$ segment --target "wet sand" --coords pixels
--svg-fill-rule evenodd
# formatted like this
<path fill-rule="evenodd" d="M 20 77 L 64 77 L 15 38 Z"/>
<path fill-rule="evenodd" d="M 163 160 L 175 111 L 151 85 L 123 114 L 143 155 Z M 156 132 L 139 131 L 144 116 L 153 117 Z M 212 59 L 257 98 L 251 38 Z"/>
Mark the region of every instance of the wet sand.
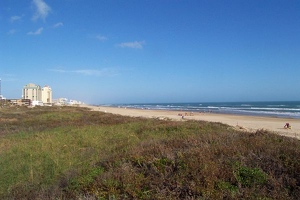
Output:
<path fill-rule="evenodd" d="M 162 110 L 152 110 L 134 109 L 122 108 L 110 107 L 96 106 L 84 105 L 82 106 L 87 107 L 94 111 L 98 111 L 116 114 L 133 117 L 156 118 L 162 119 L 181 120 L 200 120 L 212 122 L 218 122 L 222 123 L 227 124 L 236 128 L 252 132 L 261 129 L 263 129 L 274 132 L 278 134 L 299 139 L 300 139 L 300 119 L 292 119 L 269 117 L 252 116 L 236 115 L 225 114 L 205 113 L 190 113 L 174 111 Z M 284 126 L 286 122 L 289 122 L 293 129 L 285 129 Z M 181 115 L 184 115 L 183 119 Z"/>

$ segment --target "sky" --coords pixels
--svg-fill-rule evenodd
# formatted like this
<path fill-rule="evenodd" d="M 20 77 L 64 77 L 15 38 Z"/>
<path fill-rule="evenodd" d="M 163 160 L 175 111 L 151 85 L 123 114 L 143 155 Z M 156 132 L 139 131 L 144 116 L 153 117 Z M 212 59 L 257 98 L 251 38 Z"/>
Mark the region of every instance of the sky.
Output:
<path fill-rule="evenodd" d="M 300 0 L 295 0 L 0 0 L 0 76 L 3 96 L 7 98 L 21 98 L 23 85 L 32 83 L 42 86 L 49 85 L 52 89 L 54 99 L 62 97 L 82 101 L 89 104 L 152 103 L 266 101 L 300 101 Z"/>

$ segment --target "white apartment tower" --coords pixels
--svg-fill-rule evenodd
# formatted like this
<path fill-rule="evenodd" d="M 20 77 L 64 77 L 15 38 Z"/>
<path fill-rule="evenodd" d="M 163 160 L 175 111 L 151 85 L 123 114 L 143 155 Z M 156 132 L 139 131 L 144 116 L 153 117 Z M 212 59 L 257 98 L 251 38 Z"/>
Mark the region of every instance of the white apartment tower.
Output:
<path fill-rule="evenodd" d="M 45 104 L 51 104 L 52 102 L 52 89 L 48 86 L 47 85 L 42 88 L 41 87 L 41 86 L 31 83 L 29 83 L 23 87 L 22 94 L 22 99 L 30 99 L 31 101 L 35 101 L 42 102 Z"/>
<path fill-rule="evenodd" d="M 52 102 L 52 90 L 49 86 L 45 85 L 42 89 L 42 102 L 45 104 L 51 104 Z"/>
<path fill-rule="evenodd" d="M 32 83 L 30 83 L 28 84 L 23 87 L 22 94 L 22 99 L 30 99 L 32 101 L 42 101 L 42 91 L 40 86 Z"/>

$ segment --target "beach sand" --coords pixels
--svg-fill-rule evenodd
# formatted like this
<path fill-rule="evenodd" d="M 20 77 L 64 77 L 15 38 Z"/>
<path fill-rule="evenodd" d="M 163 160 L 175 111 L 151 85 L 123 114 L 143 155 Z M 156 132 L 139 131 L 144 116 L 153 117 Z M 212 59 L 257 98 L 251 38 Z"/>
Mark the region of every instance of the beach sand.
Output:
<path fill-rule="evenodd" d="M 81 105 L 87 107 L 94 111 L 98 111 L 116 114 L 133 117 L 156 118 L 161 119 L 182 120 L 199 120 L 213 122 L 218 122 L 232 126 L 239 129 L 251 132 L 261 129 L 271 131 L 284 136 L 300 139 L 300 119 L 292 119 L 269 117 L 252 116 L 234 115 L 225 114 L 205 113 L 188 113 L 175 111 L 161 110 L 153 110 L 133 109 L 125 108 L 107 107 L 99 106 Z M 288 121 L 292 127 L 292 129 L 284 129 L 284 126 Z M 183 119 L 179 114 L 183 115 L 185 117 Z"/>

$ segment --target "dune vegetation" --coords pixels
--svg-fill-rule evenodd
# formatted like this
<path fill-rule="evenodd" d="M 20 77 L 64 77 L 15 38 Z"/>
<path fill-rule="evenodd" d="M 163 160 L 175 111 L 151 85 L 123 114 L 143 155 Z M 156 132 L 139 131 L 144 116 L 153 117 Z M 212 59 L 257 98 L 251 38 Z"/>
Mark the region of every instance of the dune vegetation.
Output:
<path fill-rule="evenodd" d="M 284 137 L 262 130 L 252 133 L 238 131 L 224 124 L 199 121 L 176 121 L 127 117 L 89 110 L 85 108 L 75 107 L 2 107 L 0 111 L 0 199 L 300 199 L 300 141 L 293 138 Z"/>

